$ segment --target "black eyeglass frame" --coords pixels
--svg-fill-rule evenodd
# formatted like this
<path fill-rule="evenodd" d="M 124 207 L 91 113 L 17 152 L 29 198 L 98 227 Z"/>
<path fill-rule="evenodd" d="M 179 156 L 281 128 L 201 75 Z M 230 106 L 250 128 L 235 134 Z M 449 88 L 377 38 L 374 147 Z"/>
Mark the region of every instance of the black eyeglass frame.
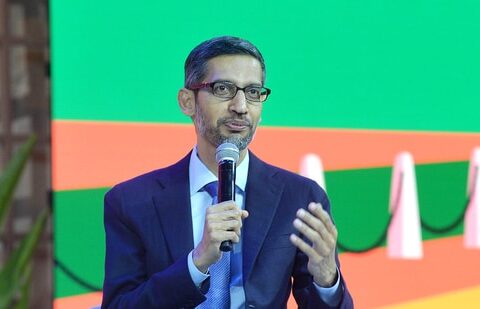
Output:
<path fill-rule="evenodd" d="M 225 81 L 214 81 L 212 82 L 208 82 L 195 85 L 192 86 L 188 88 L 188 89 L 196 91 L 197 90 L 205 89 L 209 89 L 212 94 L 213 95 L 219 98 L 225 99 L 229 100 L 234 98 L 237 94 L 238 90 L 242 90 L 245 94 L 245 98 L 250 102 L 262 103 L 266 101 L 272 90 L 266 87 L 262 86 L 249 85 L 243 88 L 238 86 L 231 82 Z M 235 87 L 235 93 L 230 97 L 224 97 L 216 95 L 213 91 L 213 86 L 218 83 L 228 84 Z M 263 101 L 259 99 L 260 100 L 254 100 L 248 99 L 245 90 L 247 90 L 250 88 L 260 88 L 261 90 L 265 90 L 266 93 L 265 98 Z"/>

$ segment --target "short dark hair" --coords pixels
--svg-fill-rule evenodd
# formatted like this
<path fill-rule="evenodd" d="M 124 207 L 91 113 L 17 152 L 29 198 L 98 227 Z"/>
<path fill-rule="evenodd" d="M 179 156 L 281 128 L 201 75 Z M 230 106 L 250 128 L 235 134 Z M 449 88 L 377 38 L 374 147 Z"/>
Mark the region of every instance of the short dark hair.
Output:
<path fill-rule="evenodd" d="M 186 89 L 200 83 L 207 73 L 207 62 L 212 58 L 223 55 L 249 55 L 255 58 L 260 62 L 262 70 L 262 83 L 264 83 L 266 74 L 264 59 L 258 48 L 248 41 L 237 37 L 229 36 L 224 36 L 220 37 L 216 37 L 201 43 L 192 50 L 185 61 L 185 78 L 184 85 Z"/>

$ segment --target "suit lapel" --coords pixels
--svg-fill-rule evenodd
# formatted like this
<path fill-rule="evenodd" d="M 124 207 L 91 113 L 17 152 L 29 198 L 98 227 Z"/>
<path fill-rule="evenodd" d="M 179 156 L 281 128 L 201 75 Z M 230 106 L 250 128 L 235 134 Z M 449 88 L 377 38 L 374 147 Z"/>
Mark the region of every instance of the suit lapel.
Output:
<path fill-rule="evenodd" d="M 275 176 L 276 172 L 270 168 L 250 152 L 250 158 L 249 171 L 246 189 L 246 208 L 249 212 L 249 217 L 245 220 L 243 230 L 243 274 L 244 282 L 247 281 L 255 263 L 255 261 L 261 248 L 271 224 L 280 200 L 281 194 L 283 190 L 283 183 Z"/>
<path fill-rule="evenodd" d="M 176 164 L 168 168 L 168 171 L 161 176 L 158 180 L 163 189 L 160 193 L 154 196 L 153 200 L 161 225 L 172 260 L 175 261 L 183 255 L 187 254 L 193 247 L 193 234 L 191 210 L 189 183 L 189 174 L 188 170 L 190 153 Z"/>

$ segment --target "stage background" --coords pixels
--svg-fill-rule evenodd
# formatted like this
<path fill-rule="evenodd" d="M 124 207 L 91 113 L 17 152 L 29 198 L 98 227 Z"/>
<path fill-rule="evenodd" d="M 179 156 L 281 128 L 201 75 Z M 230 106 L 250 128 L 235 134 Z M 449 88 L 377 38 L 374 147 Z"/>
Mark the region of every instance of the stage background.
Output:
<path fill-rule="evenodd" d="M 400 151 L 410 151 L 416 163 L 420 216 L 424 222 L 441 230 L 435 232 L 422 229 L 425 258 L 419 262 L 387 259 L 384 240 L 365 254 L 342 253 L 340 257 L 347 281 L 358 308 L 385 306 L 413 307 L 417 305 L 438 308 L 438 302 L 469 304 L 480 291 L 480 275 L 475 273 L 480 255 L 478 250 L 465 250 L 462 244 L 463 223 L 441 229 L 462 216 L 465 209 L 468 160 L 474 147 L 480 145 L 480 57 L 480 3 L 476 1 L 405 0 L 401 2 L 370 0 L 204 2 L 190 1 L 70 1 L 51 0 L 52 98 L 52 136 L 55 249 L 55 308 L 89 308 L 99 304 L 101 295 L 93 291 L 102 286 L 105 243 L 103 224 L 103 195 L 114 184 L 144 172 L 174 163 L 190 150 L 195 141 L 191 121 L 180 112 L 175 98 L 183 83 L 183 63 L 190 50 L 204 39 L 225 34 L 247 38 L 259 47 L 267 61 L 267 86 L 273 93 L 265 104 L 261 123 L 252 150 L 267 161 L 297 173 L 303 155 L 313 152 L 322 158 L 326 171 L 326 184 L 339 234 L 339 243 L 348 248 L 367 249 L 379 239 L 386 229 L 393 159 Z"/>

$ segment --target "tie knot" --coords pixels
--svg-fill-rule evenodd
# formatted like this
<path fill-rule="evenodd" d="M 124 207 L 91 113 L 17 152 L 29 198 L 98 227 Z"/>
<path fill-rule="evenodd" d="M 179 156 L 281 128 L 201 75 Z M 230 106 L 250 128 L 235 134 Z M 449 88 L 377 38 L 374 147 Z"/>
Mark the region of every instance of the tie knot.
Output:
<path fill-rule="evenodd" d="M 218 193 L 218 181 L 214 181 L 209 183 L 204 186 L 204 190 L 213 198 L 217 197 Z"/>

